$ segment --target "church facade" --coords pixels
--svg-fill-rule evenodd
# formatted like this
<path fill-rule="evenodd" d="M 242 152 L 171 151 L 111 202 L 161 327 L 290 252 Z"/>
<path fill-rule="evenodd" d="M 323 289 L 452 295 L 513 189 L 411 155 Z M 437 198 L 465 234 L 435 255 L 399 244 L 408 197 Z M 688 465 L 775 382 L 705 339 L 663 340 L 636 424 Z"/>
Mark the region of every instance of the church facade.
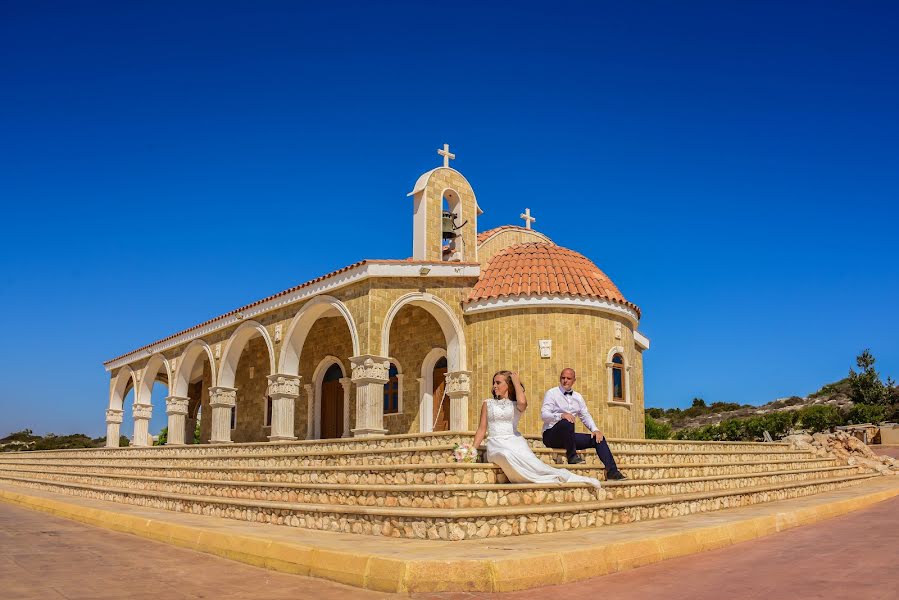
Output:
<path fill-rule="evenodd" d="M 547 236 L 532 229 L 529 210 L 523 214 L 527 227 L 505 226 L 478 233 L 477 221 L 481 211 L 470 183 L 448 163 L 454 157 L 444 145 L 444 165 L 420 175 L 410 195 L 413 206 L 413 257 L 403 260 L 363 260 L 155 342 L 104 363 L 111 376 L 109 402 L 106 410 L 107 446 L 117 446 L 124 418 L 134 419 L 133 445 L 151 445 L 149 422 L 154 410 L 167 411 L 169 444 L 191 443 L 198 419 L 201 443 L 256 442 L 447 431 L 468 431 L 476 429 L 481 400 L 489 396 L 493 372 L 502 369 L 519 370 L 532 404 L 519 423 L 523 433 L 541 432 L 540 405 L 544 391 L 557 383 L 560 370 L 567 365 L 578 370 L 577 386 L 607 437 L 644 438 L 643 354 L 650 341 L 638 331 L 640 312 L 596 265 L 578 252 L 558 246 Z M 169 387 L 164 406 L 153 406 L 150 395 L 157 380 Z M 133 402 L 125 407 L 125 398 L 133 388 Z"/>

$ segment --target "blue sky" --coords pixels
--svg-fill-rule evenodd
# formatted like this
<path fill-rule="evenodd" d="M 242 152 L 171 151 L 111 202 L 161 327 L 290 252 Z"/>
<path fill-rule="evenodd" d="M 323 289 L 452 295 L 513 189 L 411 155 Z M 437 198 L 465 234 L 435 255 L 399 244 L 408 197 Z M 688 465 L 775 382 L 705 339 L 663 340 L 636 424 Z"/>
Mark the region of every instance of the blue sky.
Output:
<path fill-rule="evenodd" d="M 412 212 L 407 193 L 419 174 L 439 164 L 435 149 L 449 142 L 484 211 L 480 229 L 513 223 L 527 206 L 538 219 L 534 227 L 594 260 L 644 312 L 640 328 L 653 342 L 645 357 L 647 406 L 686 406 L 692 398 L 753 403 L 810 391 L 845 375 L 860 349 L 871 347 L 882 373 L 899 377 L 899 252 L 896 247 L 899 183 L 899 11 L 894 3 L 850 2 L 639 2 L 468 3 L 268 2 L 41 3 L 6 0 L 0 6 L 0 188 L 3 216 L 0 243 L 0 435 L 19 429 L 102 435 L 109 387 L 102 361 L 362 258 L 402 258 L 411 255 Z M 164 411 L 156 401 L 153 432 L 164 424 Z"/>

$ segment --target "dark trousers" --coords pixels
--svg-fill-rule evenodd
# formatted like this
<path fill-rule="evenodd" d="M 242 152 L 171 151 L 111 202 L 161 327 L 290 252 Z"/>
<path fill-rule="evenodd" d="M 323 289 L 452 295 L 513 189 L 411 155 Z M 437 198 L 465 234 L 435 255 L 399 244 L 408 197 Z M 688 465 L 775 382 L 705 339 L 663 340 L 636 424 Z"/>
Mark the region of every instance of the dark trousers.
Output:
<path fill-rule="evenodd" d="M 615 473 L 618 469 L 605 437 L 604 436 L 598 444 L 591 434 L 576 433 L 574 424 L 563 418 L 551 428 L 543 432 L 543 444 L 549 448 L 564 449 L 569 460 L 576 456 L 576 450 L 581 450 L 589 448 L 595 448 L 597 455 L 608 473 Z"/>

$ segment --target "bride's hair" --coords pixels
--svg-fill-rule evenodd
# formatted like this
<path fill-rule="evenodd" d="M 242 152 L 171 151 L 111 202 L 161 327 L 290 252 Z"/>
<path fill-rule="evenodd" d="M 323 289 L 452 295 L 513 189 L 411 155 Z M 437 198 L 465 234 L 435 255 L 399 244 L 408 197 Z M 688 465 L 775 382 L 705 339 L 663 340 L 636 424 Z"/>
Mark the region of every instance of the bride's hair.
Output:
<path fill-rule="evenodd" d="M 498 375 L 502 375 L 507 385 L 509 392 L 509 399 L 514 402 L 517 402 L 516 391 L 511 378 L 512 372 L 507 370 L 501 370 L 496 372 L 491 380 L 491 389 L 493 380 Z M 523 390 L 524 388 L 524 383 L 519 382 Z M 493 398 L 498 399 L 495 393 Z"/>

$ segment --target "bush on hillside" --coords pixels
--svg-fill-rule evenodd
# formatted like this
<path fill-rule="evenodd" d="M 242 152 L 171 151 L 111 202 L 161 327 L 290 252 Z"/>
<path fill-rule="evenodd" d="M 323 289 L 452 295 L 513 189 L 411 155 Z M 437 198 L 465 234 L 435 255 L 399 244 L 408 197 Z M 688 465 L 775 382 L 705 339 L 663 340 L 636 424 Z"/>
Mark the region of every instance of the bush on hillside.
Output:
<path fill-rule="evenodd" d="M 848 411 L 846 418 L 846 424 L 860 424 L 865 423 L 878 424 L 884 421 L 886 418 L 888 410 L 887 407 L 878 405 L 856 404 Z"/>
<path fill-rule="evenodd" d="M 669 424 L 655 420 L 647 413 L 645 416 L 645 437 L 648 439 L 671 439 L 672 429 Z"/>
<path fill-rule="evenodd" d="M 829 405 L 814 405 L 803 408 L 797 413 L 797 425 L 813 433 L 830 431 L 834 427 L 843 425 L 845 421 L 843 415 L 836 407 Z"/>

